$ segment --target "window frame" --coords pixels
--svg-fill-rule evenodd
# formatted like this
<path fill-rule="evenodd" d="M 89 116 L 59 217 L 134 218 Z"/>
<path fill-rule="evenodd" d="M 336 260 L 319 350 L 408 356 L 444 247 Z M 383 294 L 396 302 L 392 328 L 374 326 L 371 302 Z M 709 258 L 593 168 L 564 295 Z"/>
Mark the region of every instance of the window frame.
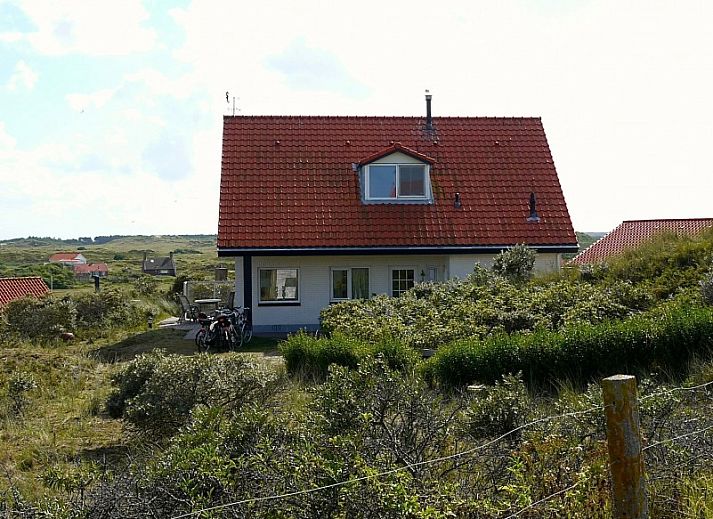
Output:
<path fill-rule="evenodd" d="M 370 267 L 364 266 L 347 266 L 345 267 L 330 267 L 329 282 L 329 288 L 330 302 L 336 303 L 337 302 L 347 301 L 355 299 L 353 295 L 352 272 L 353 269 L 362 269 L 367 271 L 368 281 L 367 299 L 370 299 L 371 289 L 371 276 Z M 338 298 L 334 297 L 334 286 L 333 284 L 334 280 L 333 273 L 336 271 L 347 271 L 347 298 Z"/>
<path fill-rule="evenodd" d="M 257 272 L 257 292 L 258 306 L 297 306 L 301 305 L 301 294 L 300 269 L 297 267 L 258 267 Z M 264 300 L 262 298 L 261 273 L 263 271 L 271 271 L 273 270 L 277 271 L 282 270 L 286 270 L 295 271 L 297 280 L 297 299 L 286 299 Z"/>
<path fill-rule="evenodd" d="M 391 297 L 398 297 L 407 291 L 412 288 L 417 284 L 417 280 L 416 276 L 417 270 L 415 266 L 391 266 L 389 279 L 390 285 L 390 293 Z M 395 296 L 394 289 L 394 272 L 397 271 L 409 271 L 409 270 L 413 272 L 413 286 L 403 291 L 399 290 L 399 294 Z"/>
<path fill-rule="evenodd" d="M 373 163 L 366 165 L 364 174 L 365 188 L 365 200 L 372 201 L 392 201 L 397 200 L 412 201 L 431 200 L 430 181 L 430 165 L 422 163 Z M 370 189 L 370 170 L 371 166 L 375 166 L 379 167 L 386 166 L 391 166 L 396 168 L 396 175 L 395 179 L 396 193 L 395 197 L 377 197 L 371 196 Z M 400 170 L 402 166 L 409 167 L 419 166 L 423 168 L 423 195 L 400 195 Z"/>

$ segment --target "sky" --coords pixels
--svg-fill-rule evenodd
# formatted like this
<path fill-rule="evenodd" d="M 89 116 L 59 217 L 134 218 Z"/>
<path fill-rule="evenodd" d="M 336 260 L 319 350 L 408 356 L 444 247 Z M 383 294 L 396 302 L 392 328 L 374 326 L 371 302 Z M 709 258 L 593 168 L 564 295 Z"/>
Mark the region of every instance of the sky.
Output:
<path fill-rule="evenodd" d="M 0 0 L 0 239 L 28 236 L 76 237 L 116 234 L 213 234 L 217 232 L 222 117 L 233 112 L 233 97 L 238 115 L 425 115 L 424 90 L 433 93 L 433 116 L 541 116 L 575 230 L 604 232 L 629 219 L 713 217 L 713 1 L 506 0 L 494 1 L 332 1 L 82 0 L 42 1 Z"/>

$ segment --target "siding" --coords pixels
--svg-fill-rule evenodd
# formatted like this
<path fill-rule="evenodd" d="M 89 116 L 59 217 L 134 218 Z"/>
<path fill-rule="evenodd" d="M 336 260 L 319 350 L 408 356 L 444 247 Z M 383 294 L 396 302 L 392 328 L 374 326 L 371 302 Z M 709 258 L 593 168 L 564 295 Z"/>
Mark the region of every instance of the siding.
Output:
<path fill-rule="evenodd" d="M 352 256 L 334 256 L 252 257 L 252 301 L 247 304 L 244 300 L 243 273 L 243 258 L 239 257 L 235 260 L 236 278 L 236 304 L 250 307 L 255 331 L 259 333 L 270 332 L 288 332 L 303 328 L 313 330 L 318 328 L 320 310 L 330 304 L 330 287 L 331 267 L 369 267 L 370 294 L 391 294 L 391 268 L 414 268 L 417 282 L 421 280 L 421 272 L 427 275 L 429 267 L 437 268 L 439 281 L 454 277 L 463 278 L 471 272 L 476 261 L 488 269 L 492 265 L 493 255 L 410 255 L 392 256 L 356 255 Z M 259 273 L 260 268 L 299 268 L 299 305 L 279 306 L 267 304 L 258 305 L 259 289 Z M 559 264 L 558 254 L 538 254 L 535 268 L 539 271 L 555 271 Z"/>

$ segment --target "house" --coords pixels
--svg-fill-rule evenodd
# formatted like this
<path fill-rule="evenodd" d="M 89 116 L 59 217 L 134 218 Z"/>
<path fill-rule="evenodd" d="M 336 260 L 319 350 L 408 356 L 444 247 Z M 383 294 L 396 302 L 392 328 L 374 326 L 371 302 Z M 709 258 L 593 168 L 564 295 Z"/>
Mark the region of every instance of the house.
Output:
<path fill-rule="evenodd" d="M 713 226 L 713 218 L 700 218 L 697 219 L 632 220 L 623 222 L 613 230 L 572 259 L 570 263 L 576 265 L 594 264 L 603 262 L 612 257 L 631 249 L 634 249 L 658 235 L 665 233 L 672 233 L 682 236 L 694 236 Z"/>
<path fill-rule="evenodd" d="M 149 258 L 146 252 L 144 252 L 142 264 L 142 272 L 151 275 L 157 275 L 176 276 L 176 267 L 172 251 L 168 257 Z"/>
<path fill-rule="evenodd" d="M 49 289 L 41 277 L 19 277 L 15 278 L 0 278 L 0 309 L 11 302 L 28 296 L 35 297 L 41 297 L 49 293 Z"/>
<path fill-rule="evenodd" d="M 86 264 L 87 260 L 82 254 L 78 253 L 72 253 L 60 252 L 62 253 L 57 253 L 50 256 L 49 261 L 51 263 L 59 263 L 65 266 L 72 266 L 80 264 Z"/>
<path fill-rule="evenodd" d="M 250 308 L 255 332 L 285 332 L 319 327 L 319 310 L 334 302 L 383 294 L 398 296 L 421 281 L 436 281 L 469 275 L 476 262 L 488 267 L 499 252 L 523 242 L 537 251 L 536 270 L 558 270 L 562 253 L 577 252 L 577 241 L 540 118 L 432 117 L 429 95 L 425 117 L 273 116 L 226 116 L 224 120 L 218 239 L 218 255 L 236 258 L 236 302 Z"/>
<path fill-rule="evenodd" d="M 106 263 L 94 263 L 90 264 L 85 264 L 75 265 L 73 269 L 76 278 L 82 281 L 91 281 L 93 276 L 104 277 L 108 276 L 108 267 Z"/>

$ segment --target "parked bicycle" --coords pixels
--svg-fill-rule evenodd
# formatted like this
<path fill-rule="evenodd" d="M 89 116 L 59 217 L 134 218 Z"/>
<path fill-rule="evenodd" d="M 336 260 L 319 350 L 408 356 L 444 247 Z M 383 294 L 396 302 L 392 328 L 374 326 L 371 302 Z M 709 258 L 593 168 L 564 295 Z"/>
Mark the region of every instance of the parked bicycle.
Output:
<path fill-rule="evenodd" d="M 241 347 L 252 339 L 252 327 L 248 314 L 248 308 L 239 307 L 232 309 L 223 309 L 215 311 L 211 317 L 203 313 L 199 314 L 198 321 L 201 326 L 195 338 L 195 342 L 200 352 L 208 352 L 212 348 L 233 351 Z"/>

